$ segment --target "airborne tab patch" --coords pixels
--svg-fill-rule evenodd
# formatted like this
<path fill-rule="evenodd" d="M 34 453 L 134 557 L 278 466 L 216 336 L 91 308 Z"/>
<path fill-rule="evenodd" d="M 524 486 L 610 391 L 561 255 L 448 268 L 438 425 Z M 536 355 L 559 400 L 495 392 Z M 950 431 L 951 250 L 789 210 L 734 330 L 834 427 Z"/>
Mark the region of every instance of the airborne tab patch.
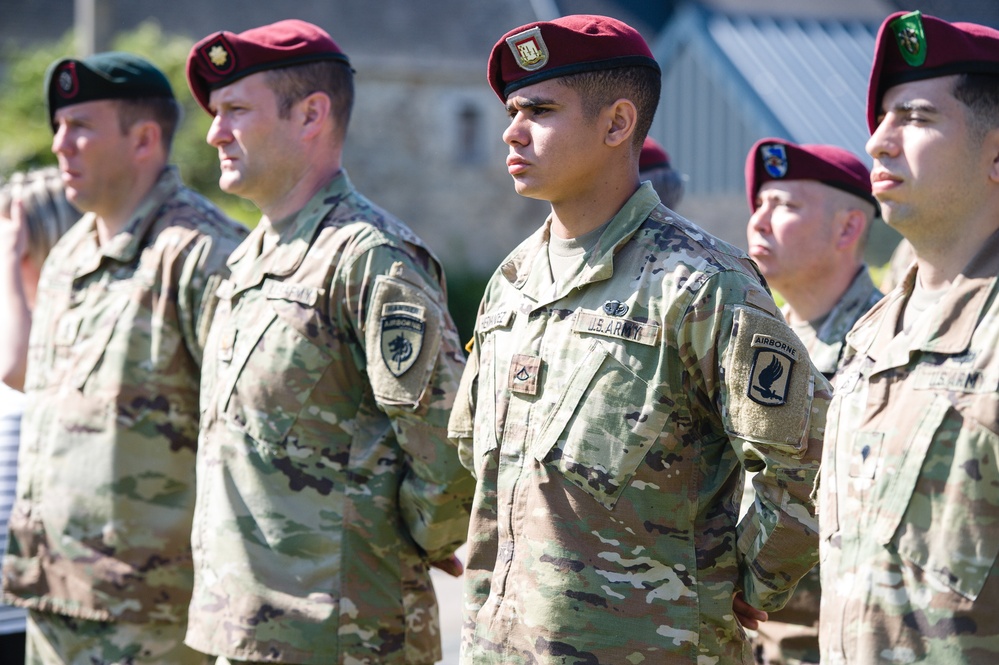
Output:
<path fill-rule="evenodd" d="M 751 343 L 755 349 L 747 394 L 753 401 L 765 406 L 780 406 L 786 403 L 790 382 L 791 372 L 797 357 L 797 349 L 781 340 L 762 334 L 755 334 Z"/>
<path fill-rule="evenodd" d="M 380 345 L 382 356 L 386 366 L 395 377 L 401 376 L 413 366 L 419 356 L 424 341 L 426 315 L 424 307 L 401 302 L 393 302 L 383 304 L 381 316 Z"/>

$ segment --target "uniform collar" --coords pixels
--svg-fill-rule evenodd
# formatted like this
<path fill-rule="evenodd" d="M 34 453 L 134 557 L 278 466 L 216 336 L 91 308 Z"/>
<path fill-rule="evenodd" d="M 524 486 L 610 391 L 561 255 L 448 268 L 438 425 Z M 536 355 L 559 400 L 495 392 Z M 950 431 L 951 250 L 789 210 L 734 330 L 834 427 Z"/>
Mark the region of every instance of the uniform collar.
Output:
<path fill-rule="evenodd" d="M 239 279 L 238 289 L 243 290 L 261 283 L 266 275 L 286 276 L 295 272 L 304 260 L 322 222 L 339 203 L 353 192 L 353 187 L 345 170 L 342 170 L 297 213 L 273 223 L 267 220 L 258 225 L 228 258 L 227 263 L 232 270 L 233 279 Z M 263 235 L 268 232 L 279 233 L 279 241 L 266 252 L 266 265 L 256 261 L 263 246 Z M 238 267 L 246 261 L 251 262 L 244 269 Z M 248 270 L 251 271 L 242 278 L 237 277 Z"/>
<path fill-rule="evenodd" d="M 908 350 L 953 355 L 961 354 L 968 350 L 972 337 L 985 309 L 992 297 L 999 272 L 999 230 L 987 239 L 982 248 L 956 278 L 936 306 L 927 310 L 905 349 L 893 349 L 891 342 L 896 336 L 897 325 L 905 303 L 914 288 L 917 268 L 911 269 L 900 286 L 884 299 L 862 320 L 848 337 L 848 343 L 859 351 L 873 356 L 871 349 L 888 349 L 883 358 L 873 358 L 881 364 L 899 365 L 908 363 Z"/>
<path fill-rule="evenodd" d="M 580 270 L 570 273 L 567 278 L 552 285 L 546 249 L 550 236 L 551 216 L 500 268 L 501 274 L 516 288 L 535 300 L 539 306 L 558 300 L 573 289 L 594 282 L 609 279 L 613 274 L 613 258 L 619 248 L 630 239 L 661 202 L 649 182 L 644 182 L 607 225 L 594 247 L 582 257 L 584 264 Z"/>

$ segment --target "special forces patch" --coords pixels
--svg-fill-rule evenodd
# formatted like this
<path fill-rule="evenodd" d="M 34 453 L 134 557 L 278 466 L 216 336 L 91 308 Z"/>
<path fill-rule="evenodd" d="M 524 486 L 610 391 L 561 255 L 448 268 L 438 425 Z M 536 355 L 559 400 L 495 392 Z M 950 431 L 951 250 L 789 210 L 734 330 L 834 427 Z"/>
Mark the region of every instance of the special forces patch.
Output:
<path fill-rule="evenodd" d="M 769 175 L 774 178 L 782 178 L 787 174 L 788 166 L 786 150 L 784 144 L 765 144 L 760 147 L 760 155 L 764 168 Z"/>
<path fill-rule="evenodd" d="M 752 346 L 755 350 L 752 365 L 748 390 L 748 395 L 753 401 L 765 406 L 780 406 L 786 404 L 792 370 L 797 358 L 797 350 L 788 344 L 767 335 L 757 334 L 753 336 Z"/>
<path fill-rule="evenodd" d="M 541 34 L 540 28 L 536 27 L 516 34 L 506 39 L 517 63 L 523 69 L 529 71 L 535 71 L 545 66 L 549 58 L 549 52 Z"/>
<path fill-rule="evenodd" d="M 398 302 L 384 304 L 382 308 L 380 334 L 380 346 L 383 359 L 390 372 L 396 377 L 400 377 L 414 365 L 422 349 L 426 325 L 425 307 Z"/>
<path fill-rule="evenodd" d="M 894 34 L 901 55 L 907 64 L 913 67 L 918 67 L 924 64 L 927 52 L 925 36 L 920 12 L 916 11 L 901 16 L 891 23 L 890 27 Z"/>

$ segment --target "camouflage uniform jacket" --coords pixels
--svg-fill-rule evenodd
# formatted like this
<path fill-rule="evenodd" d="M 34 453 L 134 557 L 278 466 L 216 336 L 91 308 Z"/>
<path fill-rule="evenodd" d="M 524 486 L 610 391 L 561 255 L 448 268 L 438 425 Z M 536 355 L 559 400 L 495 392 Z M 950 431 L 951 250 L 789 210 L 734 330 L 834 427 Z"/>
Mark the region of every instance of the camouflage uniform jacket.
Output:
<path fill-rule="evenodd" d="M 816 332 L 817 339 L 809 345 L 807 349 L 813 364 L 830 380 L 836 372 L 843 354 L 845 337 L 859 318 L 879 302 L 883 295 L 874 285 L 867 267 L 863 266 L 857 274 L 848 289 L 830 312 Z"/>
<path fill-rule="evenodd" d="M 128 226 L 105 244 L 99 244 L 94 214 L 85 215 L 54 247 L 43 267 L 31 332 L 16 502 L 10 521 L 11 536 L 4 564 L 5 599 L 34 609 L 100 621 L 185 622 L 193 578 L 190 536 L 195 497 L 195 455 L 198 432 L 199 366 L 215 299 L 211 296 L 226 271 L 225 259 L 247 233 L 201 197 L 183 186 L 175 169 L 167 168 L 140 205 Z"/>
<path fill-rule="evenodd" d="M 785 608 L 770 614 L 769 620 L 761 624 L 759 630 L 761 638 L 773 642 L 786 662 L 818 662 L 819 656 L 817 628 L 819 619 L 820 586 L 819 569 L 817 565 L 801 580 Z M 860 317 L 873 307 L 884 296 L 874 285 L 867 267 L 863 265 L 844 294 L 825 318 L 806 348 L 814 365 L 828 379 L 832 379 L 837 370 L 844 348 L 846 335 Z M 808 632 L 798 629 L 788 629 L 784 624 L 809 627 Z"/>
<path fill-rule="evenodd" d="M 203 417 L 198 464 L 199 492 L 193 536 L 196 578 L 187 643 L 200 651 L 240 660 L 273 660 L 286 663 L 432 663 L 441 657 L 437 608 L 427 563 L 449 556 L 464 542 L 474 483 L 446 435 L 446 424 L 463 365 L 463 354 L 446 305 L 444 276 L 439 262 L 409 228 L 358 194 L 342 172 L 296 215 L 275 225 L 264 221 L 229 259 L 232 275 L 219 289 L 221 299 L 207 347 L 203 383 Z M 265 232 L 281 234 L 272 247 L 265 240 Z"/>
<path fill-rule="evenodd" d="M 915 269 L 856 325 L 847 338 L 847 352 L 836 382 L 836 395 L 831 406 L 820 493 L 822 597 L 820 636 L 823 664 L 930 663 L 937 665 L 999 663 L 999 475 L 999 233 L 991 238 L 937 304 L 924 311 L 908 333 L 896 334 L 897 322 L 915 283 Z"/>
<path fill-rule="evenodd" d="M 662 207 L 646 182 L 611 222 L 576 270 L 553 283 L 546 248 L 547 224 L 515 250 L 489 282 L 478 314 L 473 348 L 449 427 L 461 446 L 462 460 L 477 476 L 466 577 L 462 661 L 466 663 L 634 663 L 751 663 L 750 648 L 732 610 L 733 593 L 743 589 L 750 604 L 772 611 L 785 602 L 795 583 L 817 560 L 817 528 L 810 496 L 817 471 L 829 387 L 783 320 L 747 256 Z M 737 525 L 744 466 L 756 470 L 759 499 Z"/>

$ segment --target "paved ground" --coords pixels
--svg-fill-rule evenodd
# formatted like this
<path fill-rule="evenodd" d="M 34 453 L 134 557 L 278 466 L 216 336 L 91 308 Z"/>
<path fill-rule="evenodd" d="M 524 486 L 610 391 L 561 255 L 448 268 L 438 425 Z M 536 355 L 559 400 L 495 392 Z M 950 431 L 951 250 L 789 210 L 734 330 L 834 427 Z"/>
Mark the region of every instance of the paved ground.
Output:
<path fill-rule="evenodd" d="M 451 577 L 433 568 L 431 573 L 438 601 L 441 624 L 443 655 L 443 660 L 438 662 L 442 665 L 457 665 L 460 645 L 461 607 L 462 579 Z M 466 557 L 464 547 L 457 552 L 459 558 L 464 561 Z"/>

